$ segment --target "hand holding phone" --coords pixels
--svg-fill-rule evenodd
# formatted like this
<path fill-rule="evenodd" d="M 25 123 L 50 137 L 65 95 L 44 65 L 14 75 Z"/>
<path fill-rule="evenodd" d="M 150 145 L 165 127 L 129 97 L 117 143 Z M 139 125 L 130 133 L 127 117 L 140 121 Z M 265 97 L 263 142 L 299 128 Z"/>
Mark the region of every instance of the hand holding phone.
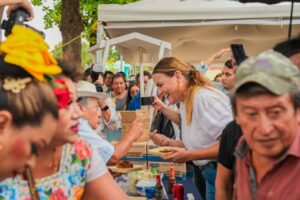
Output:
<path fill-rule="evenodd" d="M 148 97 L 141 97 L 141 106 L 143 106 L 152 105 L 154 101 L 154 97 L 152 96 Z"/>
<path fill-rule="evenodd" d="M 231 44 L 230 47 L 231 45 L 231 49 L 235 60 L 238 66 L 239 65 L 246 59 L 247 59 L 247 56 L 246 55 L 242 44 Z"/>

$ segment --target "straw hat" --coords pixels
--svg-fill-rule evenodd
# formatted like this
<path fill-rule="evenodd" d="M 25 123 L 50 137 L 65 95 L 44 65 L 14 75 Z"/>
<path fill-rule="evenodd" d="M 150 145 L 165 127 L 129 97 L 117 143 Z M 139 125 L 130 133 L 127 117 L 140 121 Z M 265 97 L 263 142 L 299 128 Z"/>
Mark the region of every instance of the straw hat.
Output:
<path fill-rule="evenodd" d="M 85 81 L 79 81 L 76 85 L 76 92 L 78 97 L 93 97 L 99 99 L 99 101 L 105 101 L 108 97 L 107 93 L 97 92 L 96 87 L 95 85 L 89 82 Z"/>

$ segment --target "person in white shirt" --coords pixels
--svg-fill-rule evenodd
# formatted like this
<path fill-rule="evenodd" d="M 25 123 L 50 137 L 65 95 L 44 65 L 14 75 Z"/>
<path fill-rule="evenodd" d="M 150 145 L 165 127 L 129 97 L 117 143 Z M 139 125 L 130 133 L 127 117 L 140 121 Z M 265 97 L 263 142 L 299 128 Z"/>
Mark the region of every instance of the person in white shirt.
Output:
<path fill-rule="evenodd" d="M 206 199 L 214 199 L 215 194 L 215 190 L 214 186 L 216 169 L 216 159 L 219 147 L 219 138 L 223 129 L 232 119 L 231 107 L 229 98 L 224 94 L 215 88 L 209 80 L 197 70 L 190 65 L 174 57 L 167 57 L 158 62 L 153 71 L 153 79 L 158 89 L 158 96 L 164 96 L 172 104 L 180 103 L 180 110 L 173 110 L 168 107 L 156 96 L 153 104 L 154 108 L 163 112 L 171 120 L 181 126 L 182 132 L 182 141 L 177 140 L 173 140 L 155 132 L 150 133 L 151 137 L 156 144 L 162 146 L 174 146 L 168 149 L 172 152 L 164 158 L 174 162 L 182 162 L 193 161 L 201 170 L 206 182 Z"/>

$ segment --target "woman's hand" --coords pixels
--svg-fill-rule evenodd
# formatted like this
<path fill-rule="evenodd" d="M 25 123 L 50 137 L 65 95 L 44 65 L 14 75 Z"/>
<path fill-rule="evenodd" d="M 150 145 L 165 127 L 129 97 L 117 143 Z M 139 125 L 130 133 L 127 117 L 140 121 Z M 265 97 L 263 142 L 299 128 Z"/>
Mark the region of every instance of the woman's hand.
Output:
<path fill-rule="evenodd" d="M 183 163 L 184 162 L 190 161 L 189 158 L 189 153 L 190 153 L 187 149 L 183 148 L 173 147 L 169 147 L 171 148 L 166 149 L 170 151 L 170 153 L 167 153 L 163 158 L 163 159 L 173 162 Z"/>
<path fill-rule="evenodd" d="M 154 99 L 153 106 L 155 110 L 156 111 L 160 111 L 166 107 L 166 105 L 156 96 L 154 96 Z"/>
<path fill-rule="evenodd" d="M 154 144 L 158 145 L 159 146 L 170 146 L 171 144 L 172 139 L 169 138 L 164 135 L 155 133 L 158 131 L 156 130 L 154 131 L 149 133 L 151 139 L 153 140 Z"/>

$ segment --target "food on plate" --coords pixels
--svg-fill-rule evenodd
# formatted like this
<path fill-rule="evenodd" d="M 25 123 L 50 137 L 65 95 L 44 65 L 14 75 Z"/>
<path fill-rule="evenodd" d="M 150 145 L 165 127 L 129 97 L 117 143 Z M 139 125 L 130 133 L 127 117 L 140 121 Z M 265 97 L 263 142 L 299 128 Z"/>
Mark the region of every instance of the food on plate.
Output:
<path fill-rule="evenodd" d="M 165 149 L 163 150 L 158 151 L 161 153 L 170 153 L 171 151 L 172 150 Z"/>
<path fill-rule="evenodd" d="M 128 161 L 123 161 L 119 162 L 116 166 L 118 168 L 123 168 L 121 169 L 128 168 L 133 168 L 133 163 L 132 163 Z"/>

